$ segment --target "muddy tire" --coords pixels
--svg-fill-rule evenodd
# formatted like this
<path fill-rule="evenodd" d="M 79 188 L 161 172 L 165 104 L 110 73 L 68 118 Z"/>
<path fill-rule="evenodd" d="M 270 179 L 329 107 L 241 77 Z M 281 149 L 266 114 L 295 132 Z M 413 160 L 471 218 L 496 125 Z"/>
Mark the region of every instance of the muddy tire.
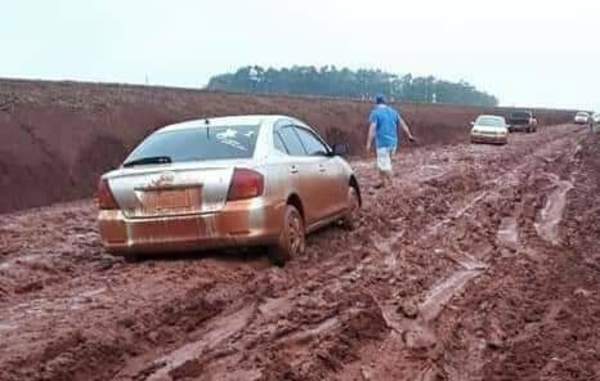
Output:
<path fill-rule="evenodd" d="M 359 195 L 357 190 L 354 186 L 350 186 L 348 190 L 348 200 L 350 207 L 345 216 L 341 220 L 341 226 L 345 229 L 350 231 L 354 230 L 357 226 L 359 216 L 358 215 L 360 208 L 360 200 Z"/>
<path fill-rule="evenodd" d="M 288 261 L 304 254 L 306 244 L 305 239 L 306 235 L 304 221 L 298 209 L 292 205 L 287 205 L 285 210 L 282 230 L 277 244 L 269 248 L 268 253 L 269 258 L 274 265 L 279 266 L 283 266 Z"/>

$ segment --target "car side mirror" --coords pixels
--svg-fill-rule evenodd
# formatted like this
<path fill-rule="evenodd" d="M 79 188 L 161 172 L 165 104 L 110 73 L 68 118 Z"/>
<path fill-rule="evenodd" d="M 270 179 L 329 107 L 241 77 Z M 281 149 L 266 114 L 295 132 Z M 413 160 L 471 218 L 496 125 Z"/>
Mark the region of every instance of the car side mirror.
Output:
<path fill-rule="evenodd" d="M 472 120 L 470 123 L 471 126 L 474 126 L 475 124 L 474 120 L 473 122 Z"/>
<path fill-rule="evenodd" d="M 332 152 L 331 152 L 333 156 L 346 156 L 349 152 L 349 148 L 347 144 L 333 144 L 332 148 Z"/>

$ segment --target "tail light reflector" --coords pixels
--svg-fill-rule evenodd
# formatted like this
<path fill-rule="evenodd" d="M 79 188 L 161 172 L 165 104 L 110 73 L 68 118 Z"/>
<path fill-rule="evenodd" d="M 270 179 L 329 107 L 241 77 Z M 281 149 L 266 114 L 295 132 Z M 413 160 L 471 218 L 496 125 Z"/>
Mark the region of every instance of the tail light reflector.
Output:
<path fill-rule="evenodd" d="M 264 190 L 264 176 L 260 173 L 253 170 L 241 168 L 236 168 L 234 171 L 233 176 L 228 195 L 228 201 L 247 199 L 262 195 Z"/>
<path fill-rule="evenodd" d="M 108 183 L 108 179 L 100 179 L 98 184 L 97 197 L 97 204 L 100 210 L 112 210 L 119 209 L 118 205 L 113 195 Z"/>

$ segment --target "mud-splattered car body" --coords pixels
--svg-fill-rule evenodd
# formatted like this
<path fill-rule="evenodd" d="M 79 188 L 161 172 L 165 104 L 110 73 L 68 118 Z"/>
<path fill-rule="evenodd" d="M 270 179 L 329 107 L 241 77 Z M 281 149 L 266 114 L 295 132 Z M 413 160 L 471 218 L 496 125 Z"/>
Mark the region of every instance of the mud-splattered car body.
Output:
<path fill-rule="evenodd" d="M 360 203 L 360 192 L 352 168 L 340 155 L 340 146 L 329 147 L 314 130 L 299 120 L 283 116 L 243 116 L 190 121 L 162 128 L 151 135 L 134 150 L 119 169 L 107 173 L 101 177 L 98 191 L 100 232 L 105 247 L 111 252 L 124 254 L 209 249 L 239 246 L 276 245 L 281 240 L 286 211 L 291 205 L 301 216 L 302 235 L 346 216 Z"/>
<path fill-rule="evenodd" d="M 504 117 L 489 115 L 480 115 L 475 122 L 472 122 L 472 128 L 470 134 L 470 139 L 472 143 L 481 143 L 504 144 L 508 143 L 508 137 L 509 131 Z"/>

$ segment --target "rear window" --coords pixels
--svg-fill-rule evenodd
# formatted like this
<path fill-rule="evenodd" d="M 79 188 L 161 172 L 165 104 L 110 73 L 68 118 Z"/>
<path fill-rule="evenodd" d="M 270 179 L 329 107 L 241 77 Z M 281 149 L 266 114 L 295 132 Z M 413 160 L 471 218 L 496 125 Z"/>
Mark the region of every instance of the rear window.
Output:
<path fill-rule="evenodd" d="M 161 132 L 150 136 L 137 147 L 127 159 L 125 163 L 156 157 L 167 157 L 172 162 L 203 161 L 208 160 L 251 158 L 254 153 L 259 127 L 255 126 L 224 126 L 212 127 L 206 127 Z"/>
<path fill-rule="evenodd" d="M 531 116 L 531 114 L 527 112 L 516 112 L 511 114 L 511 118 L 517 119 L 521 119 L 530 118 Z"/>

